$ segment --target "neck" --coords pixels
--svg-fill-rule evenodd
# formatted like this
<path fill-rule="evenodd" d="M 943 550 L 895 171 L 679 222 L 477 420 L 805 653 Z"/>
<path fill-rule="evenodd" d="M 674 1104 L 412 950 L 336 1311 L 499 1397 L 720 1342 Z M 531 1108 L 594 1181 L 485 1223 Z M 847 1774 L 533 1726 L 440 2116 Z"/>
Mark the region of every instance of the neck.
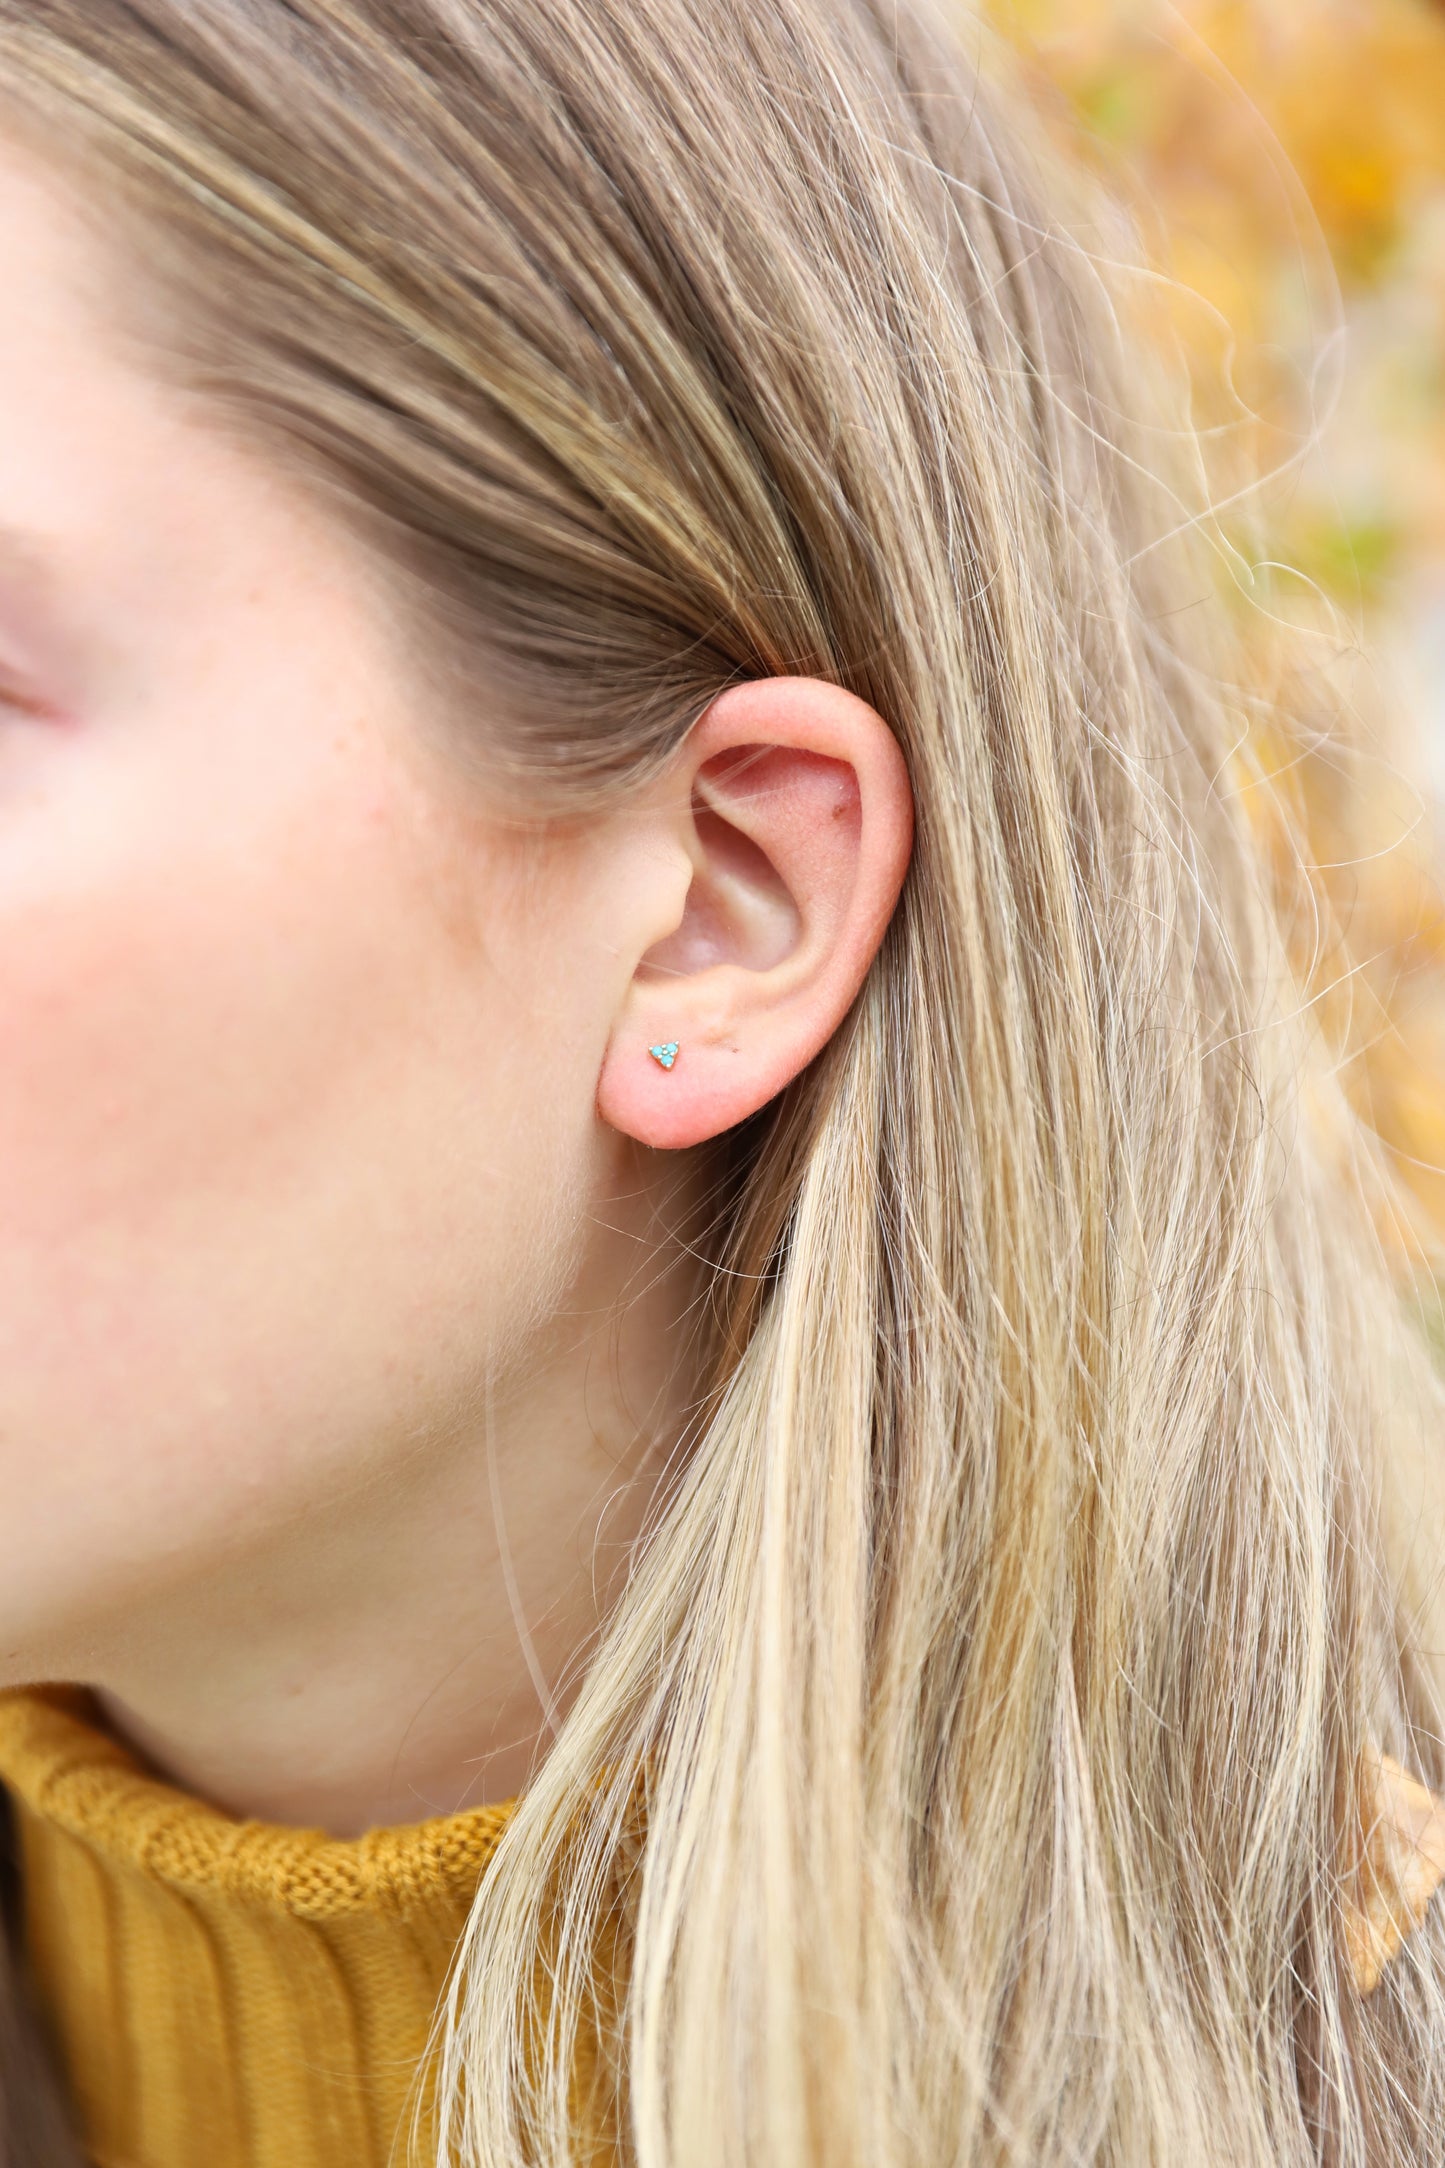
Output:
<path fill-rule="evenodd" d="M 696 1381 L 678 1361 L 697 1294 L 696 1262 L 685 1248 L 663 1261 L 640 1230 L 656 1229 L 655 1202 L 638 1190 L 631 1227 L 609 1212 L 570 1291 L 482 1405 L 482 1419 L 439 1426 L 320 1514 L 149 1605 L 121 1644 L 85 1653 L 70 1675 L 93 1686 L 106 1721 L 164 1778 L 240 1816 L 321 1829 L 337 1837 L 507 1800 L 520 1790 L 570 1700 L 569 1686 L 615 1595 L 665 1455 L 678 1440 Z"/>

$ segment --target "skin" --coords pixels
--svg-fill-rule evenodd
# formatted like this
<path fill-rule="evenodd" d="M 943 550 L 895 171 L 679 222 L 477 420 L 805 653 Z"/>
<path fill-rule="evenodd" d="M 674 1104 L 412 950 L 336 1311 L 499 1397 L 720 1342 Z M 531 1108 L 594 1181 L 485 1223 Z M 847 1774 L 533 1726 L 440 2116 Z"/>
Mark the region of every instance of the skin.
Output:
<path fill-rule="evenodd" d="M 609 1601 L 696 1382 L 673 1360 L 701 1267 L 669 1234 L 698 1203 L 711 1139 L 773 1097 L 838 1028 L 894 908 L 912 846 L 911 794 L 897 741 L 870 706 L 822 681 L 784 677 L 728 688 L 699 721 L 668 774 L 624 814 L 524 831 L 424 751 L 404 638 L 376 566 L 290 486 L 146 373 L 113 330 L 110 289 L 128 271 L 31 146 L 0 135 L 0 531 L 0 697 L 0 1684 L 77 1680 L 160 1773 L 231 1810 L 346 1834 L 511 1795 L 523 1782 Z M 670 1074 L 646 1050 L 667 1038 L 682 1049 Z"/>

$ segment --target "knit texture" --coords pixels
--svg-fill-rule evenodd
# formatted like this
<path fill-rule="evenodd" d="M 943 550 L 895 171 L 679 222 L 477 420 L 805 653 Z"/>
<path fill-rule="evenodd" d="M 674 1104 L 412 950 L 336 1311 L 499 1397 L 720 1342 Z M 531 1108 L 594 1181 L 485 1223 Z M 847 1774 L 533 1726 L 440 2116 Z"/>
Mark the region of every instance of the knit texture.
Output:
<path fill-rule="evenodd" d="M 515 1801 L 339 1841 L 319 1833 L 237 1819 L 148 1774 L 120 1742 L 95 1722 L 86 1693 L 59 1687 L 0 1694 L 0 1780 L 12 1799 L 19 1842 L 26 1960 L 96 2168 L 402 2168 L 412 2099 L 431 2024 L 474 1894 L 510 1818 Z M 1445 1874 L 1445 1804 L 1388 1756 L 1378 1756 L 1362 1861 L 1362 1903 L 1345 1919 L 1347 1956 L 1365 1994 L 1421 1921 Z M 618 2109 L 597 2053 L 600 2026 L 615 2036 L 625 1957 L 616 1933 L 600 1944 L 594 2005 L 572 2076 L 578 2163 L 613 2164 L 620 2158 Z M 424 2113 L 415 2161 L 434 2159 L 434 2127 Z"/>
<path fill-rule="evenodd" d="M 437 2003 L 476 1888 L 509 1819 L 509 1803 L 346 1839 L 238 1819 L 148 1775 L 124 1746 L 90 1719 L 87 1695 L 59 1687 L 0 1695 L 0 1776 L 14 1803 L 22 1879 L 24 1939 L 37 1999 L 56 2046 L 96 2168 L 384 2168 L 405 2158 L 404 2125 Z"/>

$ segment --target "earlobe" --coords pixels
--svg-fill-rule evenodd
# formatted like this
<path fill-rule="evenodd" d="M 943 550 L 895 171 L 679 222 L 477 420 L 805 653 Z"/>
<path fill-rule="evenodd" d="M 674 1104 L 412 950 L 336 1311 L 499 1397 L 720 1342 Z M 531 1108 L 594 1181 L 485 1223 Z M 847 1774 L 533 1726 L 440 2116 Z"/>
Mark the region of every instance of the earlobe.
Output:
<path fill-rule="evenodd" d="M 841 687 L 816 679 L 768 677 L 727 688 L 696 723 L 662 786 L 659 802 L 695 869 L 680 920 L 664 937 L 642 948 L 608 1043 L 596 1092 L 600 1119 L 651 1146 L 676 1149 L 719 1135 L 767 1103 L 822 1049 L 857 994 L 899 897 L 911 850 L 914 817 L 906 764 L 892 731 L 874 709 Z"/>

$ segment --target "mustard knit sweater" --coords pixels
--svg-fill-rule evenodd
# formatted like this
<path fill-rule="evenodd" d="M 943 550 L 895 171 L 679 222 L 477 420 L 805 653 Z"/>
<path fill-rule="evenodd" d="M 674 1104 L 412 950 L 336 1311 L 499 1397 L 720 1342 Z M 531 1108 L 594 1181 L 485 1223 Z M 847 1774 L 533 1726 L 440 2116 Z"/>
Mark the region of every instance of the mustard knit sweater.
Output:
<path fill-rule="evenodd" d="M 510 1806 L 492 1806 L 346 1840 L 237 1819 L 149 1776 L 119 1742 L 89 1719 L 87 1696 L 69 1689 L 0 1694 L 0 1777 L 14 1805 L 22 1877 L 24 1938 L 36 1998 L 69 2082 L 79 2124 L 96 2168 L 386 2168 L 470 1900 L 508 1819 Z"/>
<path fill-rule="evenodd" d="M 0 1693 L 0 1778 L 13 1803 L 19 1842 L 25 1951 L 37 2000 L 71 2089 L 83 2137 L 96 2168 L 399 2168 L 414 2078 L 470 1903 L 515 1802 L 337 1841 L 323 1834 L 239 1820 L 151 1776 L 91 1715 L 88 1696 L 72 1688 Z M 1445 1803 L 1383 1755 L 1364 1847 L 1360 1908 L 1344 1920 L 1347 1956 L 1365 1993 L 1423 1917 L 1445 1872 Z M 596 2087 L 595 2041 L 583 2040 L 573 2087 L 579 2155 L 599 2168 L 618 2159 L 614 2105 Z M 596 2014 L 615 2023 L 616 2003 L 601 1978 Z M 614 1984 L 623 1969 L 611 1945 L 599 1968 Z M 417 2160 L 431 2160 L 425 2118 Z"/>

